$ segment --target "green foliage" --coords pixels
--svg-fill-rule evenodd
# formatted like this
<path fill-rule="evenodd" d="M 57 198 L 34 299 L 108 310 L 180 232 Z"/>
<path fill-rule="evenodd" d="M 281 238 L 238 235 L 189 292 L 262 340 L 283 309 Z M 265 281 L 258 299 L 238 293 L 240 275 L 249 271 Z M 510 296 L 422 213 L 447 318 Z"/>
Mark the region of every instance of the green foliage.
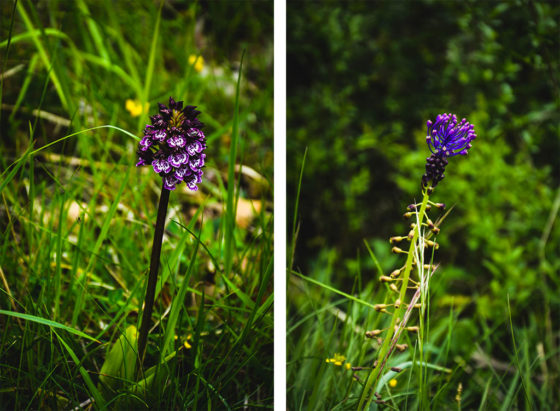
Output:
<path fill-rule="evenodd" d="M 75 1 L 23 2 L 0 2 L 1 93 L 0 195 L 0 310 L 0 403 L 4 409 L 89 407 L 175 409 L 266 407 L 272 406 L 272 214 L 272 34 L 264 24 L 272 18 L 272 2 L 234 8 L 226 2 L 149 2 Z M 131 371 L 133 351 L 120 343 L 131 339 L 144 296 L 160 182 L 149 167 L 135 168 L 137 140 L 149 116 L 170 96 L 200 108 L 208 144 L 204 181 L 196 194 L 181 188 L 171 194 L 152 324 L 143 373 L 138 381 Z M 219 34 L 250 33 L 229 38 L 227 44 L 214 42 Z M 242 78 L 236 100 L 237 78 Z"/>
<path fill-rule="evenodd" d="M 558 62 L 560 6 L 550 1 L 485 2 L 331 2 L 288 5 L 288 204 L 294 204 L 302 154 L 307 150 L 297 216 L 299 228 L 293 268 L 305 275 L 328 286 L 320 294 L 313 283 L 292 278 L 291 290 L 297 286 L 314 304 L 302 298 L 291 298 L 288 374 L 292 380 L 306 383 L 290 385 L 289 402 L 293 408 L 349 406 L 359 389 L 338 390 L 329 385 L 330 371 L 311 367 L 319 354 L 324 360 L 336 350 L 351 359 L 353 365 L 370 366 L 376 345 L 363 341 L 363 336 L 348 337 L 349 325 L 337 323 L 333 313 L 322 310 L 333 303 L 348 304 L 347 321 L 372 330 L 372 321 L 363 314 L 354 317 L 352 301 L 340 302 L 338 294 L 325 291 L 333 287 L 374 304 L 383 302 L 386 290 L 372 282 L 378 275 L 377 263 L 368 254 L 362 242 L 368 243 L 386 274 L 397 267 L 386 239 L 393 235 L 405 235 L 409 229 L 401 217 L 407 204 L 420 200 L 420 180 L 429 151 L 425 145 L 426 121 L 443 112 L 452 112 L 474 124 L 478 136 L 468 156 L 451 159 L 444 179 L 437 187 L 431 199 L 455 206 L 442 225 L 436 261 L 441 263 L 431 286 L 430 332 L 424 351 L 431 352 L 429 361 L 454 370 L 447 380 L 437 373 L 430 375 L 427 395 L 434 409 L 454 407 L 458 381 L 463 383 L 462 407 L 547 407 L 559 400 L 553 387 L 558 384 L 558 348 L 553 325 L 559 311 L 560 232 L 558 222 L 560 162 Z M 411 393 L 419 393 L 413 369 L 411 381 L 383 393 L 398 408 L 414 408 Z M 508 295 L 511 302 L 512 334 L 508 324 Z M 299 346 L 299 337 L 312 342 Z"/>

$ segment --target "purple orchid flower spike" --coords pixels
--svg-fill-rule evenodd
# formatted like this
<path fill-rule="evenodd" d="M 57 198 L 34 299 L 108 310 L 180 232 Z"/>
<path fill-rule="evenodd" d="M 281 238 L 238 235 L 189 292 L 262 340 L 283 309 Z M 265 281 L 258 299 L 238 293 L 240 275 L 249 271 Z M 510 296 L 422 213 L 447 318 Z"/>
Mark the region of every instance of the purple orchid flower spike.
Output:
<path fill-rule="evenodd" d="M 197 117 L 200 113 L 194 106 L 184 106 L 182 101 L 176 102 L 171 96 L 168 107 L 158 102 L 159 113 L 150 117 L 152 124 L 146 125 L 143 137 L 139 144 L 138 152 L 139 160 L 136 166 L 151 165 L 156 173 L 162 177 L 165 189 L 174 190 L 178 184 L 184 181 L 189 189 L 196 191 L 201 178 L 184 179 L 186 169 L 183 165 L 188 165 L 194 176 L 201 176 L 205 156 L 203 152 L 206 148 L 205 137 L 201 129 L 205 126 Z"/>

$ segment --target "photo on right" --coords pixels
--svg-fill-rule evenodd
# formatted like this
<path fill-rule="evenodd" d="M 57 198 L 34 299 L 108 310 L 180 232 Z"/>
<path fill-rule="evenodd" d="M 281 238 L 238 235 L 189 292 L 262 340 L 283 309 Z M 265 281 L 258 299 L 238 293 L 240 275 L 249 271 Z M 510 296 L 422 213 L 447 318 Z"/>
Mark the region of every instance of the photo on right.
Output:
<path fill-rule="evenodd" d="M 290 410 L 359 409 L 437 409 L 556 409 L 559 402 L 560 234 L 558 215 L 560 204 L 559 26 L 560 10 L 558 3 L 542 1 L 490 2 L 423 1 L 287 2 L 287 371 L 287 405 Z"/>

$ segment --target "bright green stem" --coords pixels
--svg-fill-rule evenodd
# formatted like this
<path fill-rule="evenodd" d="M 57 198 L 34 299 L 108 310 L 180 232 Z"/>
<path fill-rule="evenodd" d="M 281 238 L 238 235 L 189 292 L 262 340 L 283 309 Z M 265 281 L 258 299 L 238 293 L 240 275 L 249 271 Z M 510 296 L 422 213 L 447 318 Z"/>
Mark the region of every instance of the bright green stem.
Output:
<path fill-rule="evenodd" d="M 412 240 L 411 240 L 404 272 L 402 278 L 402 283 L 399 295 L 400 306 L 393 314 L 390 327 L 388 329 L 377 359 L 377 364 L 368 376 L 359 401 L 358 410 L 363 410 L 368 408 L 373 396 L 372 387 L 379 380 L 383 368 L 388 360 L 387 356 L 389 355 L 390 344 L 394 334 L 397 323 L 397 319 L 402 319 L 407 306 L 405 302 L 407 288 L 412 269 L 414 252 L 419 236 L 429 198 L 429 187 L 423 190 L 423 198 Z"/>

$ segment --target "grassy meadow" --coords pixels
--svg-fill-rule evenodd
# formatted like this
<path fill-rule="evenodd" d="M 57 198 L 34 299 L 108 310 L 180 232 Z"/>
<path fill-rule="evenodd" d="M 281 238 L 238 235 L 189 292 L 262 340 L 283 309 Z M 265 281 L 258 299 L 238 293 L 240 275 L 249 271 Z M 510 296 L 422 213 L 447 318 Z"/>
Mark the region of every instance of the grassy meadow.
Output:
<path fill-rule="evenodd" d="M 273 83 L 272 2 L 74 1 L 1 1 L 0 6 L 0 104 L 0 196 L 0 409 L 210 409 L 269 408 L 273 405 L 272 230 L 273 157 L 272 152 Z M 141 317 L 161 180 L 149 167 L 135 167 L 137 145 L 149 115 L 157 114 L 157 102 L 166 104 L 170 96 L 199 108 L 208 144 L 203 180 L 197 192 L 191 192 L 183 184 L 171 192 L 155 304 L 144 367 L 137 377 L 134 371 L 135 354 L 129 350 Z"/>
<path fill-rule="evenodd" d="M 559 410 L 560 362 L 560 134 L 559 54 L 560 10 L 557 3 L 545 1 L 427 1 L 287 2 L 287 160 L 289 240 L 288 250 L 287 399 L 290 410 L 358 409 L 433 410 Z M 448 205 L 443 212 L 433 205 L 428 215 L 440 231 L 436 234 L 426 222 L 418 239 L 426 246 L 423 263 L 412 267 L 408 291 L 402 294 L 404 279 L 409 251 L 422 257 L 421 246 L 410 249 L 406 237 L 413 239 L 417 229 L 409 226 L 426 215 L 406 206 L 422 202 L 421 180 L 430 151 L 426 143 L 426 122 L 443 113 L 454 113 L 474 124 L 477 136 L 466 156 L 453 156 L 429 200 Z M 387 334 L 403 331 L 386 364 Z M 418 308 L 412 308 L 405 327 L 403 314 L 412 298 Z M 376 362 L 384 367 L 377 379 L 371 376 Z"/>

